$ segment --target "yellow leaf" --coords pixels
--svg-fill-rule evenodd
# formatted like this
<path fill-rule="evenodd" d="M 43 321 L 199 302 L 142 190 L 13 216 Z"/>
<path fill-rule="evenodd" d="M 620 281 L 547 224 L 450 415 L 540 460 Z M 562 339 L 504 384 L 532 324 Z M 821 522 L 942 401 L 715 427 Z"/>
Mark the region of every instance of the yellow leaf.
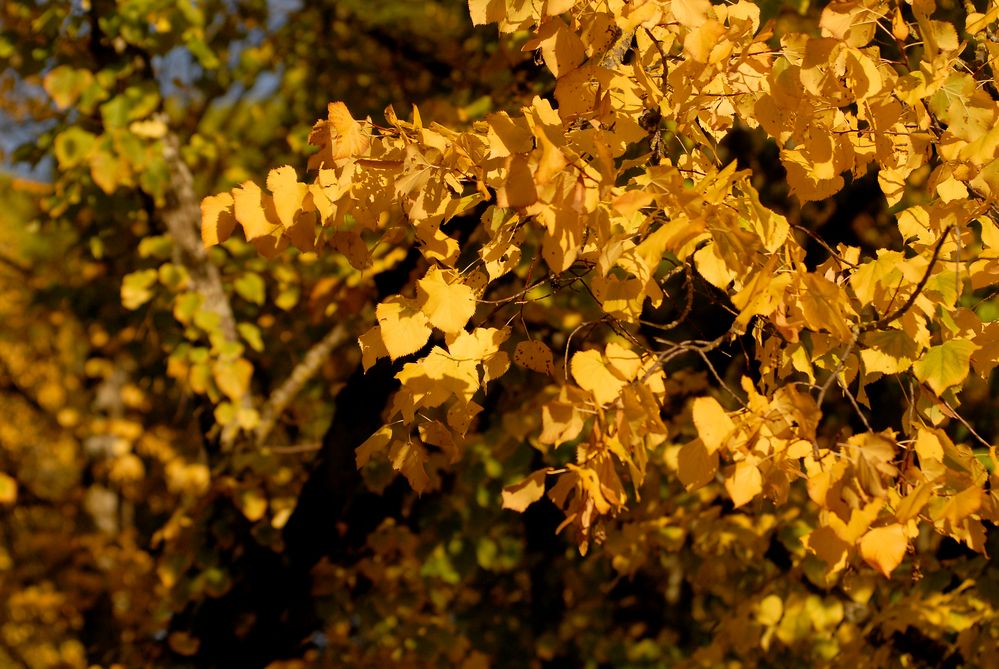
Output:
<path fill-rule="evenodd" d="M 382 426 L 358 447 L 355 452 L 356 464 L 358 469 L 362 468 L 370 459 L 375 454 L 383 451 L 390 442 L 393 436 L 393 432 L 391 426 Z"/>
<path fill-rule="evenodd" d="M 733 505 L 737 508 L 749 502 L 762 491 L 762 477 L 756 465 L 747 461 L 741 461 L 736 464 L 730 476 L 725 479 L 725 487 L 733 501 Z"/>
<path fill-rule="evenodd" d="M 414 401 L 419 406 L 440 406 L 453 395 L 468 403 L 479 387 L 479 379 L 476 360 L 459 360 L 440 347 L 434 347 L 426 357 L 415 362 L 405 364 L 396 377 L 412 393 Z"/>
<path fill-rule="evenodd" d="M 488 115 L 485 120 L 488 129 L 487 138 L 490 158 L 505 157 L 515 154 L 525 154 L 533 149 L 533 136 L 523 116 L 513 119 L 504 111 Z"/>
<path fill-rule="evenodd" d="M 546 227 L 546 233 L 542 241 L 542 257 L 553 272 L 559 273 L 565 271 L 575 262 L 585 235 L 586 224 L 584 218 L 577 209 L 570 205 L 560 203 L 556 206 L 546 206 L 539 211 L 539 219 L 543 221 Z"/>
<path fill-rule="evenodd" d="M 905 497 L 900 502 L 896 508 L 895 514 L 898 521 L 904 524 L 919 514 L 923 508 L 930 500 L 933 494 L 933 485 L 925 482 L 920 484 Z"/>
<path fill-rule="evenodd" d="M 757 610 L 757 620 L 761 625 L 769 626 L 777 624 L 780 620 L 784 612 L 783 602 L 779 596 L 775 594 L 771 594 L 760 601 Z"/>
<path fill-rule="evenodd" d="M 558 398 L 547 403 L 542 408 L 542 431 L 537 440 L 542 444 L 547 444 L 557 446 L 577 438 L 584 427 L 583 417 L 576 407 L 575 398 L 570 396 L 575 389 L 570 386 L 563 386 Z"/>
<path fill-rule="evenodd" d="M 852 315 L 852 310 L 841 287 L 825 278 L 816 274 L 806 274 L 801 277 L 802 284 L 799 296 L 799 304 L 806 322 L 811 329 L 818 330 L 824 329 L 844 340 L 851 339 L 848 315 Z"/>
<path fill-rule="evenodd" d="M 204 198 L 200 206 L 202 218 L 202 240 L 207 247 L 224 242 L 231 235 L 236 221 L 233 214 L 233 207 L 234 201 L 232 195 L 226 192 Z"/>
<path fill-rule="evenodd" d="M 502 507 L 518 512 L 522 512 L 530 505 L 542 497 L 545 491 L 545 477 L 551 469 L 546 468 L 535 472 L 522 481 L 505 487 L 502 492 Z"/>
<path fill-rule="evenodd" d="M 718 244 L 710 243 L 694 253 L 693 259 L 698 272 L 710 283 L 721 290 L 726 290 L 728 285 L 739 275 L 731 269 L 720 254 Z M 768 281 L 772 279 L 771 275 L 765 273 Z"/>
<path fill-rule="evenodd" d="M 421 349 L 430 337 L 432 331 L 428 324 L 427 316 L 419 309 L 413 301 L 397 296 L 393 296 L 380 303 L 375 310 L 383 343 L 392 360 L 415 352 Z"/>
<path fill-rule="evenodd" d="M 715 453 L 734 428 L 734 423 L 719 403 L 713 397 L 700 397 L 694 400 L 692 410 L 694 424 L 704 445 L 710 453 Z"/>
<path fill-rule="evenodd" d="M 355 120 L 351 115 L 346 105 L 341 101 L 328 103 L 328 122 L 335 133 L 335 147 L 333 151 L 333 159 L 339 159 L 364 154 L 367 150 L 370 143 L 370 134 L 366 130 L 365 126 Z"/>
<path fill-rule="evenodd" d="M 333 248 L 344 255 L 354 269 L 367 269 L 371 264 L 371 255 L 358 229 L 349 231 L 336 231 L 330 236 L 329 241 Z"/>
<path fill-rule="evenodd" d="M 265 195 L 259 187 L 251 181 L 246 181 L 238 188 L 233 190 L 235 219 L 243 226 L 247 241 L 270 235 L 278 228 L 280 224 L 273 209 L 273 204 L 270 197 Z"/>
<path fill-rule="evenodd" d="M 526 368 L 541 373 L 554 374 L 553 355 L 549 347 L 542 342 L 538 341 L 525 341 L 518 342 L 514 354 L 514 362 Z"/>
<path fill-rule="evenodd" d="M 877 569 L 886 577 L 890 577 L 891 572 L 901 563 L 908 546 L 908 537 L 903 524 L 894 524 L 870 530 L 860 541 L 860 554 L 866 562 Z"/>
<path fill-rule="evenodd" d="M 502 0 L 468 0 L 468 5 L 470 16 L 474 25 L 482 25 L 501 21 L 505 17 L 506 11 L 505 2 Z"/>
<path fill-rule="evenodd" d="M 5 473 L 0 472 L 0 505 L 11 505 L 16 502 L 18 493 L 17 483 L 15 479 Z"/>
<path fill-rule="evenodd" d="M 619 378 L 609 371 L 600 353 L 594 350 L 588 350 L 575 353 L 572 358 L 571 365 L 572 375 L 581 388 L 592 393 L 598 404 L 602 406 L 611 403 L 619 397 L 621 389 L 626 385 L 625 381 Z"/>
<path fill-rule="evenodd" d="M 816 529 L 804 538 L 804 542 L 808 549 L 828 565 L 829 573 L 834 574 L 846 567 L 850 545 L 844 541 L 832 528 L 824 526 Z"/>
<path fill-rule="evenodd" d="M 538 195 L 533 175 L 526 156 L 520 154 L 508 157 L 506 178 L 502 185 L 497 189 L 496 196 L 497 205 L 501 207 L 515 209 L 526 207 L 538 201 Z"/>
<path fill-rule="evenodd" d="M 455 278 L 453 283 L 448 283 L 445 272 L 436 267 L 431 269 L 424 278 L 418 281 L 418 300 L 421 310 L 433 326 L 449 334 L 461 332 L 474 313 L 476 304 L 474 290 Z"/>
<path fill-rule="evenodd" d="M 711 3 L 707 0 L 673 0 L 670 4 L 670 8 L 674 16 L 681 25 L 687 28 L 696 28 L 705 22 L 711 9 Z"/>
<path fill-rule="evenodd" d="M 382 339 L 380 326 L 375 326 L 359 337 L 358 341 L 362 354 L 362 364 L 364 371 L 367 371 L 377 362 L 378 358 L 388 356 L 389 354 Z"/>
<path fill-rule="evenodd" d="M 428 459 L 425 448 L 415 439 L 400 440 L 393 442 L 389 455 L 390 461 L 394 469 L 402 473 L 416 492 L 421 493 L 429 488 L 430 480 L 424 467 Z"/>
<path fill-rule="evenodd" d="M 755 315 L 769 315 L 785 300 L 784 295 L 793 277 L 790 273 L 774 274 L 777 256 L 773 255 L 763 267 L 753 273 L 752 277 L 739 292 L 732 297 L 732 303 L 741 311 L 733 323 L 733 329 L 738 332 L 744 332 L 750 321 Z"/>
<path fill-rule="evenodd" d="M 295 170 L 290 166 L 286 165 L 281 167 L 271 170 L 267 178 L 267 187 L 273 195 L 274 206 L 279 220 L 285 229 L 292 228 L 295 224 L 295 216 L 301 209 L 309 187 L 305 184 L 298 182 Z"/>
<path fill-rule="evenodd" d="M 950 387 L 962 383 L 968 374 L 971 354 L 979 347 L 972 342 L 962 339 L 952 339 L 938 346 L 934 346 L 928 349 L 921 359 L 912 365 L 913 372 L 918 379 L 928 384 L 938 396 Z"/>
<path fill-rule="evenodd" d="M 571 29 L 560 19 L 553 19 L 545 23 L 540 30 L 536 40 L 541 50 L 545 63 L 556 78 L 560 77 L 579 66 L 585 59 L 585 48 L 576 31 Z"/>
<path fill-rule="evenodd" d="M 970 516 L 975 513 L 981 508 L 983 492 L 979 487 L 972 485 L 964 490 L 949 497 L 941 509 L 933 514 L 934 519 L 942 519 L 947 521 L 953 526 L 958 526 Z"/>
<path fill-rule="evenodd" d="M 641 360 L 637 353 L 616 343 L 612 342 L 606 345 L 605 356 L 610 367 L 617 372 L 620 377 L 629 380 L 635 379 L 642 367 Z"/>
<path fill-rule="evenodd" d="M 253 373 L 253 365 L 243 358 L 231 361 L 220 360 L 213 363 L 212 368 L 213 377 L 219 389 L 228 397 L 233 400 L 238 400 L 248 393 L 250 381 Z"/>
<path fill-rule="evenodd" d="M 678 475 L 681 482 L 689 490 L 703 486 L 714 479 L 718 466 L 718 459 L 717 452 L 712 453 L 707 450 L 702 441 L 698 439 L 684 445 L 680 450 L 677 457 Z"/>
<path fill-rule="evenodd" d="M 475 361 L 481 363 L 483 370 L 483 384 L 500 377 L 506 372 L 509 366 L 509 356 L 504 352 L 499 350 L 499 346 L 507 339 L 510 333 L 510 328 L 478 328 L 470 333 L 462 331 L 448 344 L 448 350 L 451 356 L 460 361 Z"/>
<path fill-rule="evenodd" d="M 262 493 L 262 491 L 256 488 L 249 488 L 241 491 L 237 498 L 237 503 L 244 516 L 251 522 L 255 522 L 264 517 L 268 507 L 268 500 Z"/>

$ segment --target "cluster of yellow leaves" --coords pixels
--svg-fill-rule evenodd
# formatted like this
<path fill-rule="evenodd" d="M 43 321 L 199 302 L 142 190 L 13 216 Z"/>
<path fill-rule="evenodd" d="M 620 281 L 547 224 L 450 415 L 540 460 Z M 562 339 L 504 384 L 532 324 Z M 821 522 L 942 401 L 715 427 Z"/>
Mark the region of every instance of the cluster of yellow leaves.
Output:
<path fill-rule="evenodd" d="M 410 122 L 386 109 L 386 128 L 353 118 L 341 102 L 312 131 L 314 182 L 304 184 L 287 165 L 269 173 L 266 193 L 252 182 L 203 201 L 204 242 L 222 243 L 238 225 L 264 255 L 291 245 L 318 253 L 331 246 L 361 272 L 379 244 L 414 243 L 425 258 L 425 272 L 408 294 L 389 297 L 375 308 L 376 325 L 359 337 L 365 366 L 415 355 L 396 374 L 401 384 L 384 426 L 358 450 L 358 465 L 381 453 L 421 491 L 434 485 L 428 462 L 456 462 L 480 405 L 474 398 L 510 369 L 510 358 L 548 383 L 537 443 L 546 449 L 574 443 L 575 463 L 540 470 L 504 492 L 504 505 L 519 511 L 545 494 L 564 510 L 585 551 L 596 520 L 622 513 L 645 480 L 650 454 L 665 445 L 665 465 L 688 491 L 720 481 L 737 508 L 763 497 L 782 505 L 794 483 L 803 478 L 820 517 L 805 543 L 835 577 L 856 555 L 887 576 L 899 565 L 921 521 L 981 551 L 983 519 L 995 519 L 994 495 L 983 488 L 989 475 L 968 447 L 951 443 L 939 426 L 955 416 L 956 394 L 972 369 L 986 375 L 999 361 L 996 328 L 959 303 L 968 290 L 982 290 L 999 282 L 999 232 L 990 216 L 999 164 L 998 104 L 972 75 L 953 66 L 965 47 L 953 25 L 933 19 L 934 3 L 861 0 L 831 4 L 822 11 L 818 35 L 791 32 L 775 38 L 750 1 L 713 5 L 707 0 L 538 2 L 471 0 L 474 23 L 496 22 L 503 32 L 531 31 L 525 49 L 536 50 L 556 80 L 553 104 L 539 97 L 515 114 L 499 111 L 461 131 L 424 123 L 415 107 Z M 692 401 L 696 440 L 670 445 L 661 413 L 668 400 L 663 365 L 676 353 L 705 351 L 703 342 L 656 352 L 633 336 L 645 309 L 663 305 L 665 279 L 684 265 L 729 297 L 734 317 L 725 339 L 748 334 L 756 341 L 760 381 L 743 380 L 740 411 L 730 412 L 708 396 Z M 873 166 L 888 204 L 900 204 L 916 172 L 928 179 L 931 197 L 896 213 L 904 248 L 861 258 L 861 249 L 842 245 L 811 270 L 786 218 L 762 205 L 748 173 L 719 160 L 717 142 L 738 123 L 763 130 L 778 144 L 790 191 L 802 201 L 826 199 Z M 539 260 L 554 291 L 581 281 L 606 319 L 631 337 L 554 351 L 538 336 L 517 337 L 508 322 L 491 321 L 498 310 L 530 292 Z M 885 375 L 905 378 L 911 390 L 905 437 L 869 430 L 838 441 L 817 436 L 825 393 L 834 383 L 860 407 L 869 405 L 864 388 Z M 965 33 L 983 44 L 991 59 L 999 50 L 987 29 L 999 16 L 969 14 Z M 476 208 L 481 223 L 467 241 L 450 236 L 442 226 Z M 890 34 L 908 62 L 889 61 L 874 38 L 879 30 Z M 512 280 L 524 289 L 510 298 L 502 285 Z"/>

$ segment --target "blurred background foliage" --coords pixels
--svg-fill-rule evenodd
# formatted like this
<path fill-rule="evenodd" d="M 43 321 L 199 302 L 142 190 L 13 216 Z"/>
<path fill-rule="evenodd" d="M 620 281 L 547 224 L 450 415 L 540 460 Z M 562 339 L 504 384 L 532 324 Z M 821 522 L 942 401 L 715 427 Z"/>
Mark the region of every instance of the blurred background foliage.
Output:
<path fill-rule="evenodd" d="M 715 667 L 727 660 L 709 642 L 725 634 L 731 652 L 767 667 L 832 656 L 844 647 L 866 649 L 840 623 L 882 617 L 871 646 L 941 664 L 964 629 L 999 599 L 999 571 L 987 560 L 942 539 L 920 582 L 879 591 L 869 606 L 856 604 L 876 587 L 865 574 L 831 590 L 809 571 L 799 537 L 746 530 L 742 516 L 716 511 L 671 525 L 646 522 L 642 506 L 611 530 L 604 548 L 584 560 L 555 530 L 562 519 L 553 507 L 537 504 L 522 515 L 499 509 L 500 490 L 541 462 L 531 440 L 539 399 L 528 388 L 496 398 L 477 442 L 438 493 L 418 498 L 390 487 L 388 472 L 366 471 L 369 486 L 402 496 L 398 514 L 374 525 L 350 552 L 299 562 L 285 554 L 286 529 L 336 415 L 336 394 L 349 385 L 359 357 L 352 339 L 369 324 L 379 276 L 354 272 L 343 259 L 286 253 L 269 260 L 236 239 L 208 254 L 231 303 L 239 338 L 227 340 L 215 315 L 200 302 L 163 218 L 178 196 L 163 146 L 175 140 L 199 200 L 286 162 L 303 172 L 309 129 L 333 99 L 378 123 L 387 104 L 406 116 L 415 101 L 424 118 L 455 126 L 551 93 L 553 81 L 521 47 L 526 35 L 499 38 L 493 26 L 473 29 L 462 0 L 6 0 L 0 7 L 0 129 L 6 176 L 0 187 L 0 667 L 351 666 L 663 666 L 690 659 Z M 723 145 L 731 158 L 752 169 L 766 204 L 835 242 L 880 244 L 895 229 L 888 212 L 861 179 L 833 200 L 801 208 L 788 197 L 774 147 L 752 132 L 736 130 Z M 238 412 L 241 395 L 269 396 L 336 322 L 350 333 L 297 395 L 263 445 L 219 446 L 218 425 L 256 419 Z M 781 31 L 813 29 L 818 5 L 805 1 L 760 3 Z M 708 385 L 706 374 L 671 369 L 678 436 L 689 421 L 681 401 Z M 782 612 L 752 611 L 720 628 L 716 621 L 777 580 Z M 984 380 L 963 396 L 972 423 L 995 425 L 994 403 Z M 650 475 L 648 504 L 685 505 L 674 484 Z M 372 510 L 357 504 L 335 520 L 334 531 L 349 537 L 352 522 L 363 528 Z M 711 327 L 708 309 L 690 327 Z M 252 384 L 240 374 L 244 361 L 252 366 Z M 863 666 L 868 657 L 840 657 Z"/>

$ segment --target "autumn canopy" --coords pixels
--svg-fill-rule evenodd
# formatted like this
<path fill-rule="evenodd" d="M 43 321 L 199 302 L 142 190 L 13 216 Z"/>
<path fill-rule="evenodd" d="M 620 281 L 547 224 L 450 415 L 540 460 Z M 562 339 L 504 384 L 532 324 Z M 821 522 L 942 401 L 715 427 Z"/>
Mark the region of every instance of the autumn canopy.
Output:
<path fill-rule="evenodd" d="M 27 163 L 56 158 L 50 184 L 5 186 L 12 209 L 0 315 L 9 325 L 0 349 L 0 571 L 0 665 L 43 667 L 148 663 L 152 666 L 529 666 L 985 666 L 999 651 L 997 536 L 999 297 L 999 3 L 868 0 L 809 3 L 689 0 L 474 0 L 458 3 L 245 3 L 214 22 L 201 2 L 131 0 L 103 15 L 18 1 L 0 12 L 0 62 L 16 90 L 38 83 L 43 93 L 13 95 L 5 113 L 38 121 L 38 139 L 15 154 Z M 162 74 L 175 50 L 189 54 L 193 73 L 167 87 Z M 27 44 L 42 25 L 75 48 Z M 273 104 L 254 90 L 261 74 L 274 80 Z"/>

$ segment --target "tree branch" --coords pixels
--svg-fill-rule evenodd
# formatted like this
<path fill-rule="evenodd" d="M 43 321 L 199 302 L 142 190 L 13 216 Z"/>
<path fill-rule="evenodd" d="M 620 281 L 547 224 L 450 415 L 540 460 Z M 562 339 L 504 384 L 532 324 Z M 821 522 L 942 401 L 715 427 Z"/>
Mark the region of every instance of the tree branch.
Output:
<path fill-rule="evenodd" d="M 893 312 L 875 321 L 869 322 L 861 328 L 862 332 L 883 328 L 904 315 L 912 306 L 925 286 L 938 259 L 940 251 L 950 232 L 954 226 L 950 224 L 936 243 L 931 259 L 922 277 L 913 292 L 902 306 Z"/>
<path fill-rule="evenodd" d="M 161 209 L 161 216 L 174 242 L 174 262 L 184 267 L 188 274 L 194 291 L 202 296 L 204 308 L 218 315 L 221 334 L 226 342 L 237 342 L 238 338 L 235 319 L 229 299 L 224 290 L 221 277 L 217 267 L 211 263 L 199 233 L 200 204 L 194 190 L 192 174 L 180 155 L 179 137 L 169 129 L 163 139 L 163 155 L 170 177 L 170 184 L 165 195 L 167 205 Z M 221 443 L 223 449 L 231 447 L 235 440 L 238 430 L 234 427 L 222 430 Z M 243 408 L 252 408 L 253 402 L 248 391 L 238 402 Z M 158 119 L 166 123 L 165 115 L 160 114 Z"/>
<path fill-rule="evenodd" d="M 277 421 L 287 407 L 304 386 L 317 372 L 333 351 L 349 339 L 349 334 L 345 326 L 338 324 L 309 350 L 284 382 L 267 399 L 260 411 L 260 421 L 254 435 L 256 445 L 261 446 L 270 435 Z"/>
<path fill-rule="evenodd" d="M 31 273 L 29 269 L 21 265 L 21 264 L 5 255 L 0 254 L 0 265 L 8 268 L 17 273 L 22 278 L 26 279 L 31 277 Z"/>

